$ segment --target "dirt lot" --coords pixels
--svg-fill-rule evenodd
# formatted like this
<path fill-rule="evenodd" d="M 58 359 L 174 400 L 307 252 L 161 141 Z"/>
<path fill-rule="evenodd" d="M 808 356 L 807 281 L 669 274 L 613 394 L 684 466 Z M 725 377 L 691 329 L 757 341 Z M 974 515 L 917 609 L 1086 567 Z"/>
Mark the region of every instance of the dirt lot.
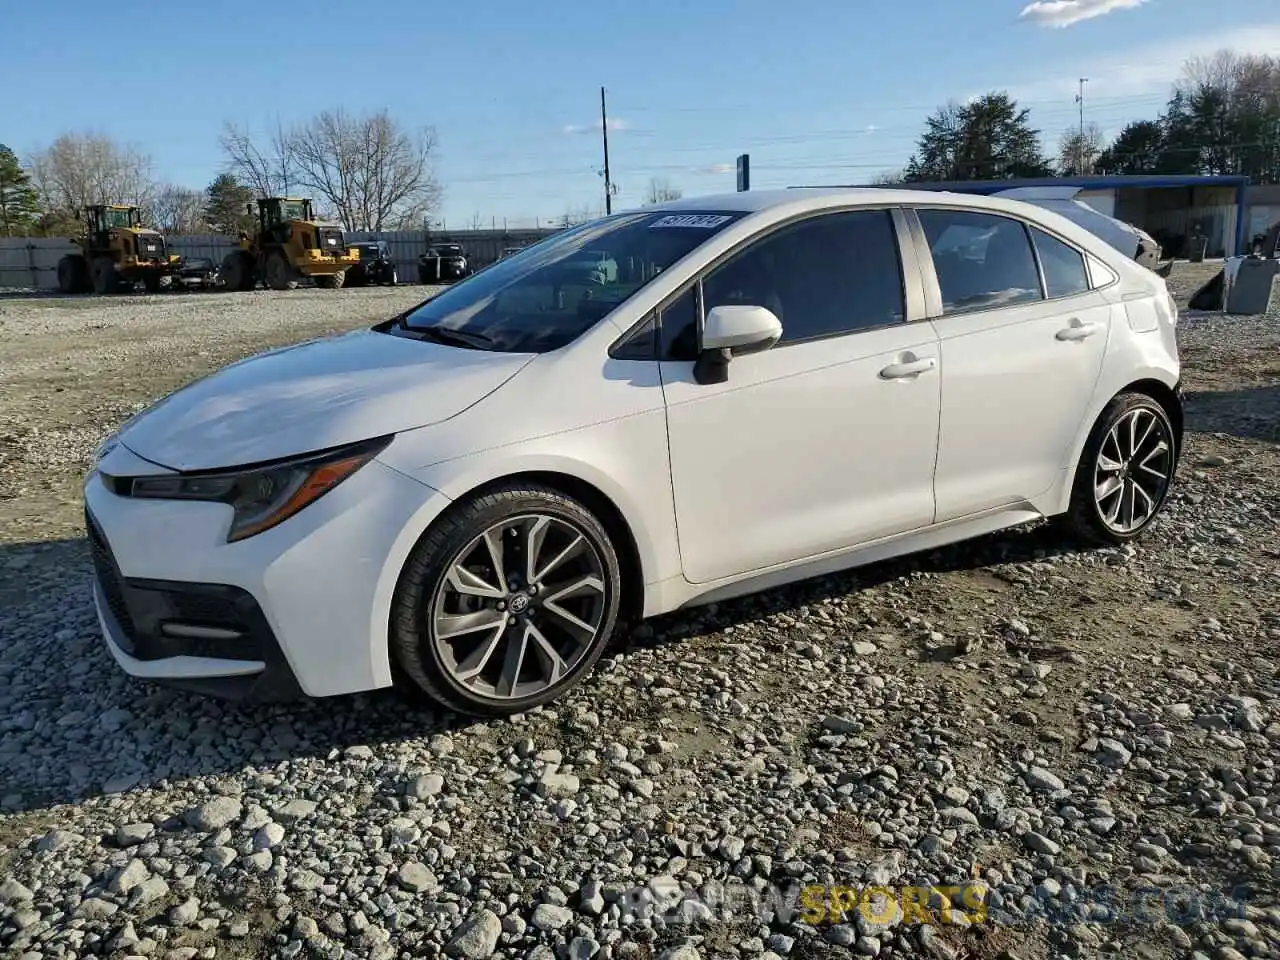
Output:
<path fill-rule="evenodd" d="M 0 952 L 15 956 L 294 957 L 716 957 L 833 956 L 1221 958 L 1280 956 L 1280 610 L 1280 313 L 1260 318 L 1186 314 L 1181 324 L 1189 434 L 1178 486 L 1163 520 L 1137 547 L 1080 553 L 1039 527 L 652 622 L 627 639 L 566 701 L 505 723 L 465 723 L 412 706 L 391 693 L 285 706 L 238 708 L 124 679 L 100 645 L 90 603 L 78 483 L 97 441 L 132 411 L 205 372 L 262 348 L 366 324 L 422 299 L 424 288 L 98 299 L 0 298 Z M 783 895 L 796 884 L 830 887 L 847 907 L 848 890 L 883 884 L 900 898 L 878 916 L 874 899 L 843 917 L 792 915 Z M 1213 268 L 1181 265 L 1170 282 L 1183 302 Z M 955 886 L 952 911 L 935 888 Z"/>

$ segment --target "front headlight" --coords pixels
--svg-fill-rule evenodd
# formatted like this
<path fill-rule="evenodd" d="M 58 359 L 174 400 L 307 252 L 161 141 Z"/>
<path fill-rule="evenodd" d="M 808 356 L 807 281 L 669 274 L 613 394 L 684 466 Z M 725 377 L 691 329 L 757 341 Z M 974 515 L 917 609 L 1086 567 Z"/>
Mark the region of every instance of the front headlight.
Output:
<path fill-rule="evenodd" d="M 302 457 L 260 465 L 256 467 L 203 473 L 134 478 L 128 495 L 143 498 L 221 502 L 230 504 L 235 512 L 226 541 L 233 542 L 247 538 L 277 525 L 317 500 L 375 457 L 392 439 L 387 436 Z"/>

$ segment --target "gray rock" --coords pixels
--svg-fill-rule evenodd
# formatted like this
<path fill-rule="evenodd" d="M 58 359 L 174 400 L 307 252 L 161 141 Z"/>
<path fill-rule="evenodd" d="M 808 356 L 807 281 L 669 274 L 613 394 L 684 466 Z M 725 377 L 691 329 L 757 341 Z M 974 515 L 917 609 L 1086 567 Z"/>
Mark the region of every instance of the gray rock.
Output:
<path fill-rule="evenodd" d="M 827 928 L 824 935 L 826 940 L 833 945 L 845 947 L 851 947 L 857 942 L 858 936 L 855 924 L 838 924 Z"/>
<path fill-rule="evenodd" d="M 1101 765 L 1112 767 L 1122 767 L 1128 765 L 1133 757 L 1131 753 L 1121 742 L 1108 738 L 1099 738 L 1096 758 Z"/>
<path fill-rule="evenodd" d="M 401 887 L 413 893 L 435 892 L 439 890 L 441 886 L 435 874 L 424 865 L 416 861 L 409 861 L 402 865 L 397 873 L 397 879 Z"/>
<path fill-rule="evenodd" d="M 117 894 L 127 894 L 132 890 L 145 882 L 151 876 L 150 871 L 142 859 L 136 858 L 131 860 L 114 874 L 108 885 L 108 891 Z"/>
<path fill-rule="evenodd" d="M 862 729 L 862 725 L 852 718 L 832 714 L 828 714 L 821 720 L 821 725 L 827 730 L 837 734 L 846 734 L 855 733 Z"/>
<path fill-rule="evenodd" d="M 566 907 L 547 903 L 542 903 L 535 908 L 532 918 L 532 925 L 542 931 L 557 931 L 568 925 L 573 919 L 573 912 Z"/>
<path fill-rule="evenodd" d="M 129 847 L 137 845 L 151 839 L 155 832 L 154 826 L 149 823 L 131 823 L 118 826 L 114 834 L 115 842 L 122 847 Z"/>
<path fill-rule="evenodd" d="M 0 903 L 13 904 L 32 901 L 34 894 L 30 889 L 11 877 L 0 883 Z"/>
<path fill-rule="evenodd" d="M 449 956 L 461 958 L 465 960 L 482 960 L 491 956 L 494 952 L 501 933 L 501 922 L 497 915 L 487 909 L 482 909 L 470 916 L 459 925 L 445 946 L 445 951 Z"/>
<path fill-rule="evenodd" d="M 1023 841 L 1028 848 L 1038 853 L 1050 856 L 1056 856 L 1062 850 L 1059 844 L 1043 835 L 1029 830 L 1023 837 Z"/>
<path fill-rule="evenodd" d="M 1065 783 L 1057 776 L 1045 768 L 1037 766 L 1031 766 L 1024 776 L 1026 781 L 1032 788 L 1048 792 L 1052 792 L 1065 789 Z"/>
<path fill-rule="evenodd" d="M 583 937 L 579 936 L 572 939 L 569 944 L 567 953 L 569 960 L 591 960 L 600 950 L 600 943 L 589 937 Z"/>
<path fill-rule="evenodd" d="M 76 917 L 89 920 L 102 920 L 112 916 L 120 909 L 116 904 L 101 898 L 89 898 L 81 902 L 73 912 Z"/>
<path fill-rule="evenodd" d="M 541 796 L 551 799 L 563 799 L 576 795 L 580 788 L 580 779 L 574 774 L 547 771 L 540 776 L 538 782 L 538 792 Z"/>
<path fill-rule="evenodd" d="M 242 806 L 239 800 L 225 796 L 217 796 L 188 811 L 186 817 L 188 824 L 201 831 L 210 832 L 220 829 L 239 819 L 242 812 Z"/>
<path fill-rule="evenodd" d="M 170 892 L 169 884 L 163 877 L 152 875 L 133 890 L 130 898 L 132 905 L 136 908 L 145 906 L 167 897 Z"/>
<path fill-rule="evenodd" d="M 266 824 L 256 831 L 253 838 L 253 843 L 255 850 L 266 850 L 275 848 L 283 842 L 286 834 L 285 828 L 277 823 L 271 822 Z"/>
<path fill-rule="evenodd" d="M 670 947 L 664 950 L 659 956 L 659 960 L 701 960 L 701 955 L 695 946 L 686 943 Z"/>
<path fill-rule="evenodd" d="M 199 915 L 200 903 L 198 899 L 193 896 L 170 909 L 167 914 L 167 918 L 170 925 L 178 927 L 187 926 L 194 924 Z"/>
<path fill-rule="evenodd" d="M 37 851 L 45 853 L 56 852 L 84 839 L 79 835 L 62 829 L 52 829 L 37 842 Z"/>
<path fill-rule="evenodd" d="M 294 798 L 275 811 L 275 817 L 280 821 L 287 824 L 296 822 L 312 815 L 317 808 L 317 804 L 313 801 L 300 798 Z"/>
<path fill-rule="evenodd" d="M 432 773 L 415 778 L 407 787 L 407 794 L 418 799 L 425 799 L 440 795 L 444 788 L 444 778 L 439 774 Z"/>

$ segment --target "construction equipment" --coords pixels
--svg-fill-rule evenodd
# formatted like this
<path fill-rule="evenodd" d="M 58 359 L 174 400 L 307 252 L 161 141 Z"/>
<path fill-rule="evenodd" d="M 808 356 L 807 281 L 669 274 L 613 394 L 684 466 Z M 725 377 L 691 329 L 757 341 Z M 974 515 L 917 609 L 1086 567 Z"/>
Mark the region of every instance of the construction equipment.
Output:
<path fill-rule="evenodd" d="M 302 198 L 261 198 L 256 203 L 258 223 L 255 235 L 241 233 L 240 248 L 227 255 L 222 264 L 221 275 L 227 290 L 252 290 L 259 279 L 273 290 L 295 289 L 300 278 L 313 278 L 317 286 L 335 289 L 343 285 L 346 270 L 360 262 L 359 252 L 348 250 L 341 226 L 317 221 L 314 217 L 311 200 Z M 248 204 L 249 213 L 254 213 L 254 204 Z"/>
<path fill-rule="evenodd" d="M 172 276 L 179 267 L 182 258 L 167 254 L 164 238 L 159 232 L 143 227 L 139 207 L 113 204 L 88 205 L 76 214 L 85 222 L 85 234 L 71 241 L 81 249 L 60 259 L 57 269 L 59 290 L 64 293 L 82 293 L 92 291 L 101 294 L 113 292 L 142 280 L 148 293 L 159 291 L 164 278 Z"/>

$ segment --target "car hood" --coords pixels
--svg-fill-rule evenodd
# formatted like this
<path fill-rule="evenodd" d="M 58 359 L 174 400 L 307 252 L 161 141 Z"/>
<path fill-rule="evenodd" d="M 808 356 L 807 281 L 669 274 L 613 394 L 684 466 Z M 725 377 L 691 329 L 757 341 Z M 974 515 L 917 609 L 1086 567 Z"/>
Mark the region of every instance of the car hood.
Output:
<path fill-rule="evenodd" d="M 513 377 L 534 356 L 465 349 L 364 330 L 273 350 L 230 365 L 166 397 L 122 426 L 118 439 L 136 454 L 161 466 L 182 471 L 217 469 L 293 456 L 439 422 L 464 411 Z"/>

